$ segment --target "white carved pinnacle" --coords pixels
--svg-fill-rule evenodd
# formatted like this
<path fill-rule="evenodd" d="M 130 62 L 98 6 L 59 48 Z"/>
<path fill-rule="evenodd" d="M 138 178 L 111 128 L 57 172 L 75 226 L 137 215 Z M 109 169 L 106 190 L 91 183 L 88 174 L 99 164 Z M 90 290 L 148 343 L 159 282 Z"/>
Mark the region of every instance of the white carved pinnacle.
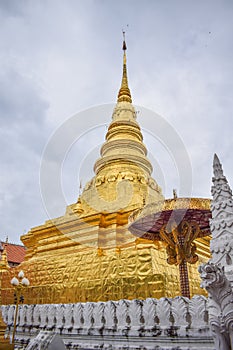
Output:
<path fill-rule="evenodd" d="M 221 164 L 217 155 L 218 154 L 214 154 L 213 166 L 214 176 L 216 178 L 222 177 L 223 175 L 222 165 Z"/>
<path fill-rule="evenodd" d="M 213 196 L 212 205 L 211 203 L 212 218 L 210 221 L 210 228 L 212 235 L 212 239 L 210 245 L 211 254 L 212 254 L 211 262 L 225 267 L 225 271 L 227 275 L 231 282 L 233 282 L 233 273 L 232 269 L 233 259 L 233 205 L 232 192 L 226 178 L 223 173 L 222 166 L 216 154 L 214 155 L 213 168 L 214 174 L 213 181 L 213 185 L 211 191 Z"/>
<path fill-rule="evenodd" d="M 212 218 L 210 221 L 210 228 L 212 236 L 210 247 L 212 257 L 209 262 L 199 266 L 199 270 L 202 281 L 201 286 L 207 290 L 209 295 L 207 307 L 208 307 L 209 321 L 215 343 L 215 350 L 229 350 L 233 349 L 233 292 L 232 288 L 233 282 L 233 207 L 232 192 L 226 178 L 223 173 L 222 166 L 216 154 L 214 155 L 213 168 L 214 176 L 211 191 L 213 198 L 211 206 Z"/>

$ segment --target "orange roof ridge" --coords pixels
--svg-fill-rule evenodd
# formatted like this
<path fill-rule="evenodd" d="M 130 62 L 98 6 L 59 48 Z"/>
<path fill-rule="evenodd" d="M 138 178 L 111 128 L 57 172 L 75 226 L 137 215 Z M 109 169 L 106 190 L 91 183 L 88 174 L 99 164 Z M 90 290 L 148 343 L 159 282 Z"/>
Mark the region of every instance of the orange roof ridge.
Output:
<path fill-rule="evenodd" d="M 9 242 L 8 240 L 8 242 L 2 241 L 0 241 L 1 244 L 8 245 L 13 245 L 23 247 L 26 249 L 25 245 L 22 243 L 23 244 Z"/>

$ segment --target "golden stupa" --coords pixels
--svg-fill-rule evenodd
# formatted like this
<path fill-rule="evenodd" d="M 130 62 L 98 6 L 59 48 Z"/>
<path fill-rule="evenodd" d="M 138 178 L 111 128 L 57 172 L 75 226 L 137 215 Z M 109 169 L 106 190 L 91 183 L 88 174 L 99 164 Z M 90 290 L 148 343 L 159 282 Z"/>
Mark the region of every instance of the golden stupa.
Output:
<path fill-rule="evenodd" d="M 43 225 L 33 228 L 20 238 L 27 249 L 25 261 L 18 267 L 2 274 L 2 304 L 13 303 L 13 290 L 10 284 L 10 279 L 22 269 L 30 281 L 30 285 L 24 292 L 25 303 L 63 303 L 93 301 L 104 301 L 121 299 L 174 297 L 180 294 L 178 266 L 168 265 L 164 242 L 147 240 L 133 236 L 128 229 L 128 218 L 136 210 L 142 209 L 145 205 L 164 200 L 162 192 L 155 180 L 151 177 L 152 166 L 147 157 L 147 152 L 139 125 L 136 120 L 136 113 L 132 103 L 131 95 L 128 85 L 126 59 L 126 46 L 124 40 L 123 47 L 123 76 L 118 98 L 106 136 L 106 141 L 101 148 L 100 157 L 94 165 L 95 176 L 86 185 L 82 193 L 75 204 L 69 204 L 63 217 L 47 221 Z M 208 239 L 201 239 L 197 244 L 199 262 L 189 266 L 190 294 L 203 294 L 197 269 L 198 263 L 208 260 L 209 256 Z M 204 204 L 209 208 L 209 200 Z"/>

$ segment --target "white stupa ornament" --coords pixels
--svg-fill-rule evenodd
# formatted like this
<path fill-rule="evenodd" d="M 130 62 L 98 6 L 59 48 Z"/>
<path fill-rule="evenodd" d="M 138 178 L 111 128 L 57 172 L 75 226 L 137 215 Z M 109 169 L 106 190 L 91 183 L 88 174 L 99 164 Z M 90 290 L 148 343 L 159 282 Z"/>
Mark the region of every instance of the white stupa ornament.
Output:
<path fill-rule="evenodd" d="M 212 238 L 210 246 L 212 257 L 210 261 L 222 267 L 224 266 L 226 275 L 229 280 L 233 283 L 233 206 L 232 191 L 228 183 L 226 178 L 223 173 L 222 166 L 216 154 L 215 153 L 213 164 L 214 177 L 212 178 L 213 184 L 211 191 L 213 198 L 211 206 L 212 215 L 212 219 L 210 221 L 210 227 L 212 234 Z"/>

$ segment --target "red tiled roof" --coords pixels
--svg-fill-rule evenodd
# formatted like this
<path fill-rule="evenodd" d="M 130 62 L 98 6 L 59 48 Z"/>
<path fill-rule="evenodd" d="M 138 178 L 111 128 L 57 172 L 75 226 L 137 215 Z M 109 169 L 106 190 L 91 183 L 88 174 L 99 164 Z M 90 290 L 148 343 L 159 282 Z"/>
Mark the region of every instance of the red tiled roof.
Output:
<path fill-rule="evenodd" d="M 23 246 L 15 244 L 9 243 L 1 242 L 3 248 L 7 247 L 6 248 L 7 254 L 7 259 L 9 263 L 21 263 L 24 259 L 25 254 L 26 252 L 26 248 Z"/>

